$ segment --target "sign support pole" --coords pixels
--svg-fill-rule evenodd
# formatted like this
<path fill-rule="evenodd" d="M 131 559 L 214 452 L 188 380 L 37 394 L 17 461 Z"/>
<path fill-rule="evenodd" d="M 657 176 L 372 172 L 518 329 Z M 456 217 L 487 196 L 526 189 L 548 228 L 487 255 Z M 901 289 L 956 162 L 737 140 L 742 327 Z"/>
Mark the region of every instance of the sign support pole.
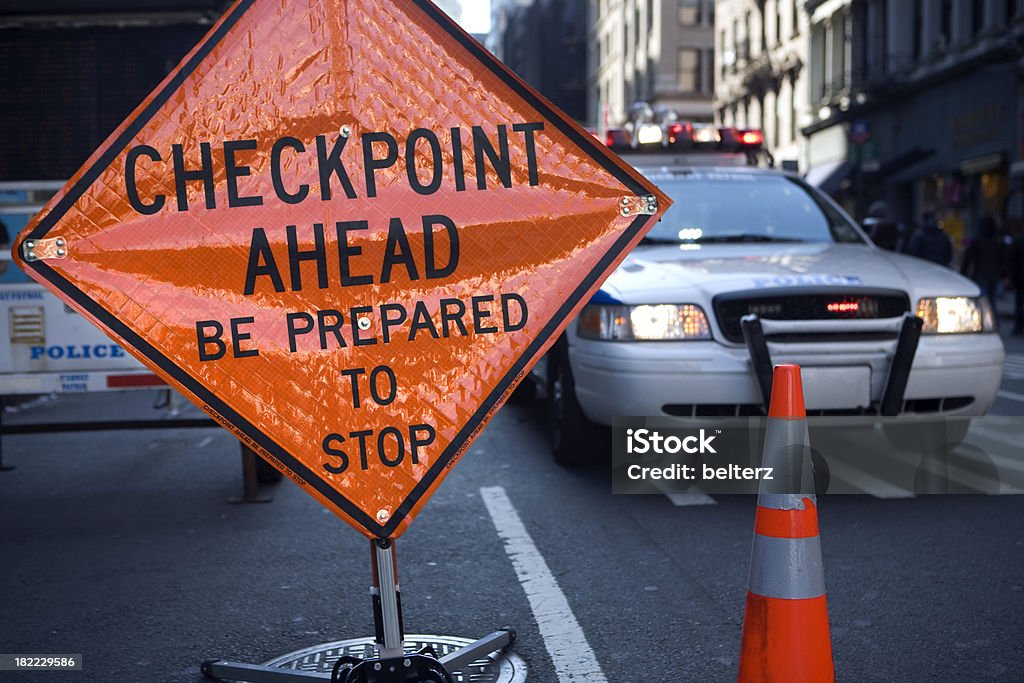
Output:
<path fill-rule="evenodd" d="M 372 551 L 374 586 L 370 593 L 373 597 L 375 622 L 379 652 L 379 657 L 384 659 L 404 656 L 403 640 L 404 636 L 397 576 L 397 565 L 394 541 L 389 539 L 375 539 L 371 541 Z"/>

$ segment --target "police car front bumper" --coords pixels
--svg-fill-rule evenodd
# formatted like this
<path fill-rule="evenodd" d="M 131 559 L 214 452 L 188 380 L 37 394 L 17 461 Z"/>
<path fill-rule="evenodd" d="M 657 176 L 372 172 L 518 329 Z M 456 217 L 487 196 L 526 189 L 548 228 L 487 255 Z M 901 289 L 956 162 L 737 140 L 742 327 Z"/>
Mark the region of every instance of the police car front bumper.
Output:
<path fill-rule="evenodd" d="M 762 396 L 747 347 L 729 346 L 713 341 L 689 342 L 615 342 L 574 338 L 570 358 L 577 398 L 585 415 L 594 422 L 609 425 L 615 416 L 708 415 L 748 414 L 762 408 Z M 903 394 L 901 412 L 928 412 L 941 416 L 980 416 L 988 411 L 995 399 L 1001 380 L 1005 351 L 997 334 L 966 334 L 962 335 L 924 335 L 920 339 Z M 807 411 L 878 412 L 890 374 L 895 343 L 883 340 L 847 342 L 842 345 L 813 343 L 770 344 L 772 363 L 797 363 L 802 369 Z"/>

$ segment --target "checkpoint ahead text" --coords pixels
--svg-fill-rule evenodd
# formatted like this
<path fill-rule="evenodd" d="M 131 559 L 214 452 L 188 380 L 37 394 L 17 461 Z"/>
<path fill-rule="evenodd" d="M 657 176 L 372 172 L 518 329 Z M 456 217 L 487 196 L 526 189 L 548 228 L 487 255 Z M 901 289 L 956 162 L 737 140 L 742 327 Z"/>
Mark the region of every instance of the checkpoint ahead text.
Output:
<path fill-rule="evenodd" d="M 161 150 L 142 143 L 127 150 L 124 171 L 125 196 L 134 211 L 147 216 L 163 211 L 183 212 L 258 206 L 275 200 L 286 205 L 307 205 L 293 225 L 250 225 L 244 276 L 238 279 L 238 292 L 280 316 L 275 340 L 272 351 L 294 354 L 325 353 L 402 341 L 424 343 L 448 338 L 511 333 L 526 327 L 530 314 L 526 298 L 514 291 L 477 292 L 467 297 L 429 297 L 426 281 L 457 281 L 460 276 L 460 227 L 440 202 L 415 220 L 381 216 L 358 203 L 364 215 L 335 217 L 339 209 L 331 207 L 332 220 L 312 221 L 317 202 L 376 199 L 396 187 L 426 198 L 444 189 L 465 192 L 538 185 L 537 145 L 544 123 L 522 122 L 488 127 L 450 128 L 440 133 L 420 127 L 401 135 L 386 131 L 367 131 L 355 137 L 348 128 L 306 141 L 287 135 L 271 142 L 248 139 L 202 142 L 188 152 L 180 143 Z M 435 426 L 423 423 L 359 429 L 357 424 L 324 435 L 322 469 L 330 474 L 419 463 L 425 449 L 436 441 Z M 196 351 L 200 363 L 260 357 L 262 321 L 251 315 L 222 320 L 207 319 L 195 321 Z M 341 371 L 353 410 L 391 404 L 401 392 L 401 379 L 390 365 L 364 362 Z M 268 305 L 275 295 L 314 289 L 345 292 L 344 305 L 317 310 L 280 311 Z M 421 294 L 404 301 L 378 301 L 378 286 L 392 283 Z M 150 180 L 157 177 L 173 178 L 173 187 L 160 192 Z M 525 168 L 514 168 L 513 159 L 525 160 Z"/>

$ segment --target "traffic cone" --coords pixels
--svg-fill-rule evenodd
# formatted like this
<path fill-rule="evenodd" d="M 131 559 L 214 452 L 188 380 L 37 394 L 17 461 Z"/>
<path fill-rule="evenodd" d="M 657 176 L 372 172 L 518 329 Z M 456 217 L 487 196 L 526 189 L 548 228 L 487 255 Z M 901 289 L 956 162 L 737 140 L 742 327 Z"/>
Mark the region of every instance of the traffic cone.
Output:
<path fill-rule="evenodd" d="M 742 639 L 738 680 L 742 683 L 815 683 L 835 680 L 815 496 L 811 469 L 809 440 L 799 366 L 794 365 L 775 366 L 762 466 L 773 466 L 773 481 L 761 481 L 759 493 Z"/>

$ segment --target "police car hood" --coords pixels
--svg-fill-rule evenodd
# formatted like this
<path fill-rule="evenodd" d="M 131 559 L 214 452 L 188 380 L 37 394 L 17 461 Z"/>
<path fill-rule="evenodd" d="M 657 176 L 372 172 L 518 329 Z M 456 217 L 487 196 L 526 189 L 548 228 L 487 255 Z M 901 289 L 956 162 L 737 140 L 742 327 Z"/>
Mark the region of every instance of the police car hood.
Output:
<path fill-rule="evenodd" d="M 602 286 L 599 297 L 628 304 L 700 302 L 726 292 L 804 287 L 824 289 L 843 288 L 879 288 L 906 292 L 912 301 L 921 296 L 978 296 L 979 290 L 974 283 L 951 270 L 913 257 L 889 252 L 865 244 L 840 244 L 828 242 L 807 243 L 639 245 Z"/>

